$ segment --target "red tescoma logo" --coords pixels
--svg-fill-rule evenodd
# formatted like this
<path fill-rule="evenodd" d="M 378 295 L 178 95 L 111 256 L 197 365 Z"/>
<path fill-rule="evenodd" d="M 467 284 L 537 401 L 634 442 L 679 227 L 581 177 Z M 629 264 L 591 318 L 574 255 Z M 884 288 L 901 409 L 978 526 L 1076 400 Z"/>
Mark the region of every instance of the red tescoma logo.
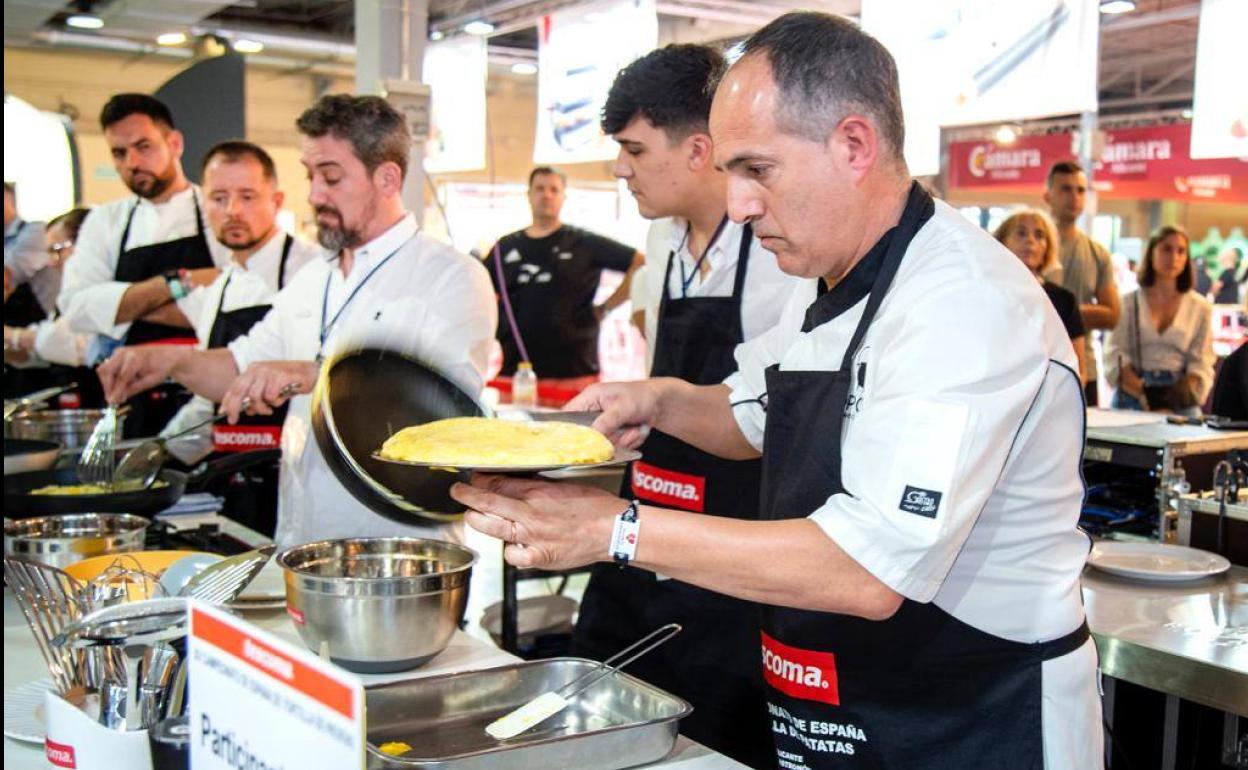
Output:
<path fill-rule="evenodd" d="M 835 658 L 831 652 L 818 652 L 788 646 L 761 631 L 762 643 L 762 658 L 765 680 L 771 687 L 792 698 L 815 701 L 835 705 L 840 705 Z"/>
<path fill-rule="evenodd" d="M 45 738 L 45 755 L 48 762 L 57 767 L 64 768 L 77 768 L 74 748 L 71 746 L 57 743 L 51 740 Z"/>
<path fill-rule="evenodd" d="M 213 431 L 213 440 L 216 447 L 219 451 L 242 451 L 258 448 L 277 448 L 280 444 L 281 426 L 216 426 Z"/>
<path fill-rule="evenodd" d="M 701 477 L 668 470 L 638 461 L 633 464 L 632 473 L 632 485 L 634 492 L 638 497 L 654 502 L 697 512 L 704 512 L 705 479 Z"/>

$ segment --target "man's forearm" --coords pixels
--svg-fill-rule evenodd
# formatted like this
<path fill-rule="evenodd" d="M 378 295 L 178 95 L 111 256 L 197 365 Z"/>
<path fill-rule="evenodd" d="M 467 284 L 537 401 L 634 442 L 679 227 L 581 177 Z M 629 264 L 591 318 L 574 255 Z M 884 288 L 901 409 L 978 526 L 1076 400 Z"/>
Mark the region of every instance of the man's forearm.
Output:
<path fill-rule="evenodd" d="M 705 515 L 643 506 L 639 517 L 641 528 L 635 565 L 721 593 L 769 605 L 840 613 L 878 620 L 892 616 L 903 598 L 868 572 L 822 532 L 814 522 L 806 518 L 760 522 Z"/>
<path fill-rule="evenodd" d="M 189 390 L 218 404 L 239 373 L 234 357 L 227 347 L 205 350 L 190 350 L 171 371 L 171 376 Z"/>
<path fill-rule="evenodd" d="M 629 268 L 625 274 L 624 278 L 616 289 L 603 304 L 603 315 L 610 312 L 630 298 L 631 284 L 633 278 L 638 269 L 645 264 L 644 255 L 637 251 Z"/>
<path fill-rule="evenodd" d="M 167 282 L 162 277 L 156 277 L 132 284 L 122 296 L 115 319 L 116 324 L 128 323 L 146 316 L 162 306 L 171 302 L 172 298 Z"/>
<path fill-rule="evenodd" d="M 675 378 L 658 378 L 651 381 L 657 393 L 658 418 L 654 427 L 714 455 L 728 459 L 740 460 L 757 458 L 760 454 L 748 442 L 738 427 L 730 403 L 730 389 L 725 385 L 697 386 Z"/>
<path fill-rule="evenodd" d="M 1117 322 L 1117 312 L 1113 307 L 1097 304 L 1082 304 L 1079 309 L 1086 329 L 1113 329 Z"/>
<path fill-rule="evenodd" d="M 152 323 L 157 323 L 180 328 L 192 329 L 193 325 L 179 307 L 176 302 L 170 301 L 143 315 L 140 320 Z"/>

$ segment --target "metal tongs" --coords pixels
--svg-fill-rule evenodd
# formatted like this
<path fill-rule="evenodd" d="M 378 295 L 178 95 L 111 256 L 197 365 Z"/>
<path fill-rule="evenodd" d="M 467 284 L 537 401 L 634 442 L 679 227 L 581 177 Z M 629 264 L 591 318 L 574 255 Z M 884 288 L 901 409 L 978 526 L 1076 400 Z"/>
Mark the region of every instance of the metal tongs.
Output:
<path fill-rule="evenodd" d="M 486 733 L 499 741 L 514 738 L 565 709 L 573 698 L 642 656 L 668 641 L 683 630 L 681 625 L 673 623 L 661 627 L 604 661 L 598 666 L 555 690 L 540 695 L 486 726 Z"/>

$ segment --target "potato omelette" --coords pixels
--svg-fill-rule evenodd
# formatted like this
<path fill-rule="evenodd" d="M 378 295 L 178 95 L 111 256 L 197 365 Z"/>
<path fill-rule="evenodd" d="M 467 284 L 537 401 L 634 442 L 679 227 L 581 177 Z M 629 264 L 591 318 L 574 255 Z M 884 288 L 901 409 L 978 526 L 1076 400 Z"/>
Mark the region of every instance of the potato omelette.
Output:
<path fill-rule="evenodd" d="M 612 445 L 604 436 L 591 428 L 571 423 L 557 422 L 520 422 L 480 417 L 458 417 L 404 428 L 389 438 L 381 448 L 380 455 L 387 459 L 431 464 L 448 467 L 501 467 L 556 466 L 590 464 L 609 461 L 615 455 Z"/>

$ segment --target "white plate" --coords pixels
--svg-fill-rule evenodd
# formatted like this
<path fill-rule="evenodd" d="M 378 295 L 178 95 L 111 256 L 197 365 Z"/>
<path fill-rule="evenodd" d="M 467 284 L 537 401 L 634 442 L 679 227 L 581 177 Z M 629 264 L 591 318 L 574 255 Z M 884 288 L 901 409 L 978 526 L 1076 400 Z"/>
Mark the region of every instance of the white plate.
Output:
<path fill-rule="evenodd" d="M 46 729 L 44 719 L 45 693 L 53 688 L 53 682 L 46 678 L 14 687 L 5 693 L 3 698 L 4 720 L 3 735 L 18 741 L 37 744 L 44 744 Z"/>
<path fill-rule="evenodd" d="M 401 461 L 383 457 L 377 452 L 371 456 L 379 461 L 391 464 L 404 466 L 426 468 L 451 472 L 462 471 L 472 471 L 488 473 L 534 473 L 570 469 L 584 469 L 608 467 L 622 465 L 640 459 L 642 455 L 639 451 L 616 447 L 614 455 L 610 460 L 598 463 L 494 466 L 482 465 L 473 466 L 461 465 L 447 468 L 444 464 L 409 461 Z"/>
<path fill-rule="evenodd" d="M 260 602 L 270 603 L 278 601 L 284 603 L 286 595 L 283 571 L 274 558 L 270 558 L 256 576 L 244 589 L 238 598 L 238 603 L 249 604 Z"/>
<path fill-rule="evenodd" d="M 1094 545 L 1087 562 L 1100 570 L 1121 576 L 1155 581 L 1174 582 L 1194 580 L 1222 573 L 1228 570 L 1232 564 L 1225 557 L 1205 551 L 1182 546 L 1152 543 L 1101 541 Z"/>
<path fill-rule="evenodd" d="M 280 599 L 276 600 L 248 601 L 236 601 L 228 605 L 229 608 L 236 611 L 245 612 L 253 611 L 258 612 L 264 612 L 282 610 L 286 608 L 286 603 L 285 599 Z"/>

